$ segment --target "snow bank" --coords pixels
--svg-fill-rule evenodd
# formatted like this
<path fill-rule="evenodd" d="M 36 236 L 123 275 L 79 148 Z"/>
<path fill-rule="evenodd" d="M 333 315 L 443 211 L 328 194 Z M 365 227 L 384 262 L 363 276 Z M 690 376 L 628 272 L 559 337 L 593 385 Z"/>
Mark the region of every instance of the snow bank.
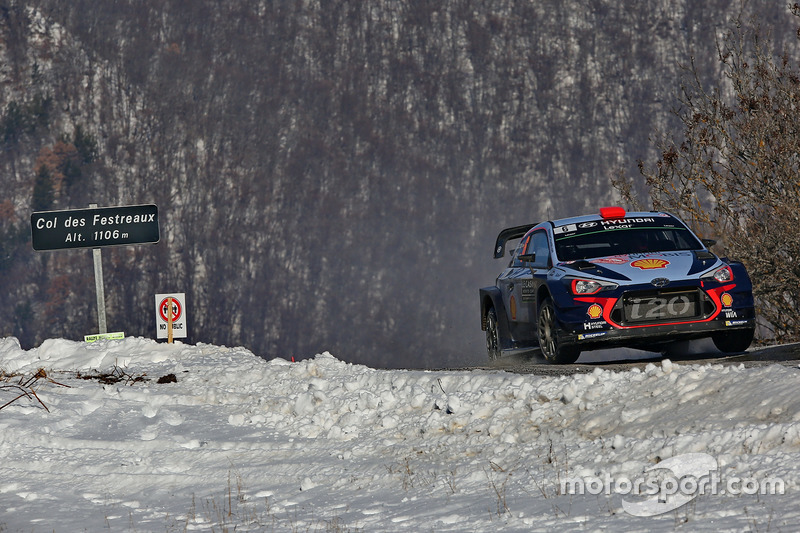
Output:
<path fill-rule="evenodd" d="M 754 523 L 777 528 L 800 522 L 792 496 L 797 491 L 800 450 L 800 370 L 782 365 L 749 370 L 741 366 L 650 364 L 642 371 L 613 372 L 596 368 L 593 373 L 554 377 L 483 371 L 386 371 L 345 363 L 326 353 L 294 364 L 278 358 L 267 362 L 243 348 L 158 343 L 140 337 L 90 344 L 54 339 L 26 352 L 13 338 L 0 339 L 0 370 L 25 377 L 43 367 L 54 382 L 39 379 L 34 386 L 48 412 L 33 399 L 20 398 L 0 413 L 0 528 L 46 531 L 96 530 L 105 527 L 142 530 L 205 529 L 235 522 L 238 530 L 296 527 L 393 531 L 580 530 L 600 528 L 651 531 L 748 528 Z M 636 480 L 658 464 L 677 464 L 697 453 L 712 457 L 720 476 L 757 480 L 781 478 L 783 494 L 759 495 L 704 494 L 669 513 L 644 517 L 625 512 L 622 505 L 637 498 L 618 494 L 565 494 L 564 480 Z M 112 372 L 127 378 L 114 384 L 80 378 Z M 13 398 L 14 390 L 0 390 L 0 404 Z M 157 383 L 158 378 L 174 374 L 177 383 Z"/>

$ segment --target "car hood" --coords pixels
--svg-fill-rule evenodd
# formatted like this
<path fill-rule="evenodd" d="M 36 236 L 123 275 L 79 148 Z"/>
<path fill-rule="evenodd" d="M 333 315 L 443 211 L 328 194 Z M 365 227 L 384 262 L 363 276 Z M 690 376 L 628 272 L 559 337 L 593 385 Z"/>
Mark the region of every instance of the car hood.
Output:
<path fill-rule="evenodd" d="M 630 281 L 634 283 L 648 283 L 657 278 L 666 278 L 672 280 L 692 278 L 697 278 L 721 262 L 715 255 L 706 252 L 680 251 L 662 252 L 618 255 L 591 259 L 562 264 L 562 267 L 580 272 L 584 275 L 592 275 L 620 281 Z"/>

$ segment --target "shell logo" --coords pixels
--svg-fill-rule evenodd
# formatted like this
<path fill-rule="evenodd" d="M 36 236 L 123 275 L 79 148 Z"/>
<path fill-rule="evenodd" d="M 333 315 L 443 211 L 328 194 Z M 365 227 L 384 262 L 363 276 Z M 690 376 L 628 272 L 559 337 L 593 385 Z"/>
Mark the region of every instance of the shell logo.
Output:
<path fill-rule="evenodd" d="M 721 302 L 724 307 L 731 307 L 733 302 L 733 300 L 732 296 L 728 293 L 723 293 L 721 296 Z"/>
<path fill-rule="evenodd" d="M 600 318 L 602 315 L 602 307 L 598 304 L 594 303 L 596 304 L 591 305 L 587 310 L 587 313 L 590 318 L 595 319 Z"/>
<path fill-rule="evenodd" d="M 640 259 L 632 262 L 630 265 L 637 268 L 644 270 L 656 269 L 663 268 L 670 263 L 669 261 L 662 259 L 647 258 L 649 259 Z"/>

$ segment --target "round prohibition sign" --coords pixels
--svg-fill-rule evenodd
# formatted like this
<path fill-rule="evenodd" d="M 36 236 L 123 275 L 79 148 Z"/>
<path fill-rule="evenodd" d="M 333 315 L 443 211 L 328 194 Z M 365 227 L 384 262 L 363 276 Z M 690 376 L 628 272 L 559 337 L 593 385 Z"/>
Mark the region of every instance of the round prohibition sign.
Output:
<path fill-rule="evenodd" d="M 175 322 L 180 318 L 182 311 L 180 303 L 177 299 L 173 297 L 172 300 L 173 305 L 172 308 L 172 321 Z M 166 314 L 167 309 L 167 305 L 169 298 L 164 298 L 159 306 L 159 310 L 161 318 L 166 322 L 169 322 L 169 319 Z"/>

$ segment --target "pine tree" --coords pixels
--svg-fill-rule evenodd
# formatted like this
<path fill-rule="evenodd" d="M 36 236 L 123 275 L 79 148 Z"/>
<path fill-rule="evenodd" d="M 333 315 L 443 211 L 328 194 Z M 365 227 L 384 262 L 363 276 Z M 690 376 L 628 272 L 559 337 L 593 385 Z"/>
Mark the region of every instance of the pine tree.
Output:
<path fill-rule="evenodd" d="M 40 165 L 34 183 L 31 206 L 33 211 L 46 211 L 53 209 L 54 200 L 53 181 L 50 173 L 46 165 Z"/>

